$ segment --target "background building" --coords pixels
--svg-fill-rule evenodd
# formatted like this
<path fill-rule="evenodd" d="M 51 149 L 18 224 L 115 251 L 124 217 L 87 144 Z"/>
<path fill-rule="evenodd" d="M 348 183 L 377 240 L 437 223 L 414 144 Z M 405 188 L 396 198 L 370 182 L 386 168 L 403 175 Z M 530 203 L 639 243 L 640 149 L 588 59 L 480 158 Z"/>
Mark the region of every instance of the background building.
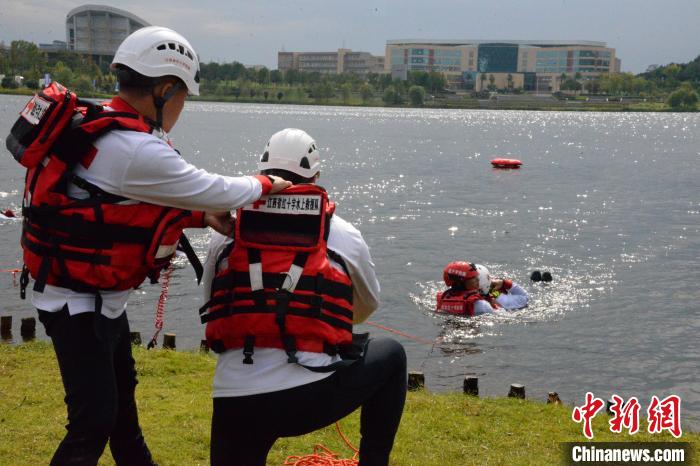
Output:
<path fill-rule="evenodd" d="M 118 47 L 125 38 L 133 32 L 150 24 L 146 21 L 126 11 L 120 9 L 102 5 L 84 5 L 73 9 L 66 16 L 66 44 L 67 50 L 92 56 L 93 61 L 99 65 L 110 63 Z"/>
<path fill-rule="evenodd" d="M 308 72 L 318 72 L 325 74 L 354 73 L 360 75 L 364 75 L 371 72 L 378 73 L 383 73 L 385 69 L 384 57 L 371 55 L 369 52 L 355 52 L 349 49 L 339 49 L 334 52 L 278 52 L 278 68 L 281 72 L 290 69 Z"/>
<path fill-rule="evenodd" d="M 401 40 L 387 41 L 385 56 L 385 68 L 387 72 L 398 69 L 410 71 L 443 72 L 451 86 L 473 88 L 479 91 L 491 84 L 499 88 L 508 87 L 534 91 L 552 92 L 559 90 L 564 73 L 570 78 L 577 76 L 583 80 L 620 71 L 620 60 L 615 57 L 615 48 L 608 48 L 604 42 L 582 41 L 479 41 L 475 40 L 453 41 Z"/>

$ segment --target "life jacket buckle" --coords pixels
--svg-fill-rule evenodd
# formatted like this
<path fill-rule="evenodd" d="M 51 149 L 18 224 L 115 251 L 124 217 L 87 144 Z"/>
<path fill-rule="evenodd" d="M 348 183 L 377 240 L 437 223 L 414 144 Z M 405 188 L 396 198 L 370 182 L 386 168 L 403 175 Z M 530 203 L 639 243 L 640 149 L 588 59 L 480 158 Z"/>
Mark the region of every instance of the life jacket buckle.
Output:
<path fill-rule="evenodd" d="M 283 345 L 288 358 L 287 363 L 298 363 L 298 359 L 296 356 L 297 351 L 295 341 L 293 336 L 287 335 L 282 335 L 282 341 Z"/>
<path fill-rule="evenodd" d="M 26 289 L 28 285 L 29 281 L 29 270 L 27 266 L 23 265 L 22 271 L 21 273 L 19 282 L 20 286 L 20 296 L 22 300 L 26 299 Z"/>
<path fill-rule="evenodd" d="M 254 363 L 252 357 L 254 353 L 254 349 L 255 335 L 247 335 L 244 340 L 243 354 L 244 354 L 243 364 L 249 364 L 249 365 Z"/>
<path fill-rule="evenodd" d="M 294 284 L 294 280 L 290 273 L 286 272 L 281 274 L 283 278 L 282 283 L 279 288 L 279 291 L 283 291 L 290 292 L 291 289 Z"/>

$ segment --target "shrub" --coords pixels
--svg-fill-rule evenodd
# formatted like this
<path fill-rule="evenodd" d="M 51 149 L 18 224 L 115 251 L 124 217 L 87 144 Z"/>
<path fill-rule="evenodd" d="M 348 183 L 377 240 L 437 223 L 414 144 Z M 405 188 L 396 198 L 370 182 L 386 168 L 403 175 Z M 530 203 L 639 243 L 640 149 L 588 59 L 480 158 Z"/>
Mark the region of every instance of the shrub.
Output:
<path fill-rule="evenodd" d="M 410 87 L 409 92 L 408 91 L 410 101 L 412 106 L 418 107 L 423 106 L 424 102 L 425 93 L 425 89 L 421 86 L 414 85 Z"/>
<path fill-rule="evenodd" d="M 669 105 L 672 109 L 682 111 L 692 111 L 696 110 L 698 101 L 699 99 L 697 94 L 690 85 L 685 84 L 669 95 L 668 102 Z"/>
<path fill-rule="evenodd" d="M 402 101 L 402 97 L 400 93 L 396 89 L 393 85 L 389 85 L 384 91 L 382 98 L 386 105 L 399 105 Z"/>
<path fill-rule="evenodd" d="M 10 89 L 16 89 L 18 86 L 17 82 L 13 79 L 15 78 L 11 76 L 6 76 L 2 79 L 1 83 L 2 87 Z"/>

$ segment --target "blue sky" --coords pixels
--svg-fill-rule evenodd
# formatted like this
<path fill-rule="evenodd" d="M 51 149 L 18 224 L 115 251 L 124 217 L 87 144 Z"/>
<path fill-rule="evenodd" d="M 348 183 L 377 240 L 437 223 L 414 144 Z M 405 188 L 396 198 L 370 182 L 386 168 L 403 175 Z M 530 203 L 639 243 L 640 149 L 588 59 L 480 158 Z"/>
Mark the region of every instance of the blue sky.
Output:
<path fill-rule="evenodd" d="M 167 26 L 177 30 L 187 37 L 204 61 L 239 61 L 249 65 L 261 64 L 274 68 L 278 51 L 283 48 L 288 51 L 333 50 L 344 47 L 383 55 L 386 40 L 413 38 L 440 39 L 497 39 L 586 40 L 603 41 L 616 48 L 624 71 L 642 72 L 648 65 L 688 61 L 700 55 L 700 0 L 483 0 L 479 1 L 465 0 L 401 0 L 302 0 L 292 1 L 270 0 L 226 1 L 204 0 L 193 1 L 179 0 L 124 0 L 109 2 L 93 0 L 94 4 L 106 4 L 127 10 L 154 24 Z M 86 2 L 66 0 L 0 0 L 0 42 L 22 39 L 38 42 L 49 42 L 55 39 L 65 40 L 65 15 L 71 9 Z"/>

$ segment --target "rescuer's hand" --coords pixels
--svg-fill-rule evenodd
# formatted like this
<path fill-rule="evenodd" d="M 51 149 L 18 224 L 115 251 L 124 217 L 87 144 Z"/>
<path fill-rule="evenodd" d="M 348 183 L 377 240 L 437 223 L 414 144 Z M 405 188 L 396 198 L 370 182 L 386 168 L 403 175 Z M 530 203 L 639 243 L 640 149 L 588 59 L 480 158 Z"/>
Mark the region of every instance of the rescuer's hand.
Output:
<path fill-rule="evenodd" d="M 280 177 L 272 175 L 267 175 L 272 183 L 272 188 L 270 194 L 276 193 L 293 185 L 292 183 Z"/>
<path fill-rule="evenodd" d="M 227 236 L 231 236 L 234 229 L 234 220 L 230 212 L 216 212 L 212 213 L 206 212 L 204 216 L 204 220 L 205 224 L 221 234 Z"/>

